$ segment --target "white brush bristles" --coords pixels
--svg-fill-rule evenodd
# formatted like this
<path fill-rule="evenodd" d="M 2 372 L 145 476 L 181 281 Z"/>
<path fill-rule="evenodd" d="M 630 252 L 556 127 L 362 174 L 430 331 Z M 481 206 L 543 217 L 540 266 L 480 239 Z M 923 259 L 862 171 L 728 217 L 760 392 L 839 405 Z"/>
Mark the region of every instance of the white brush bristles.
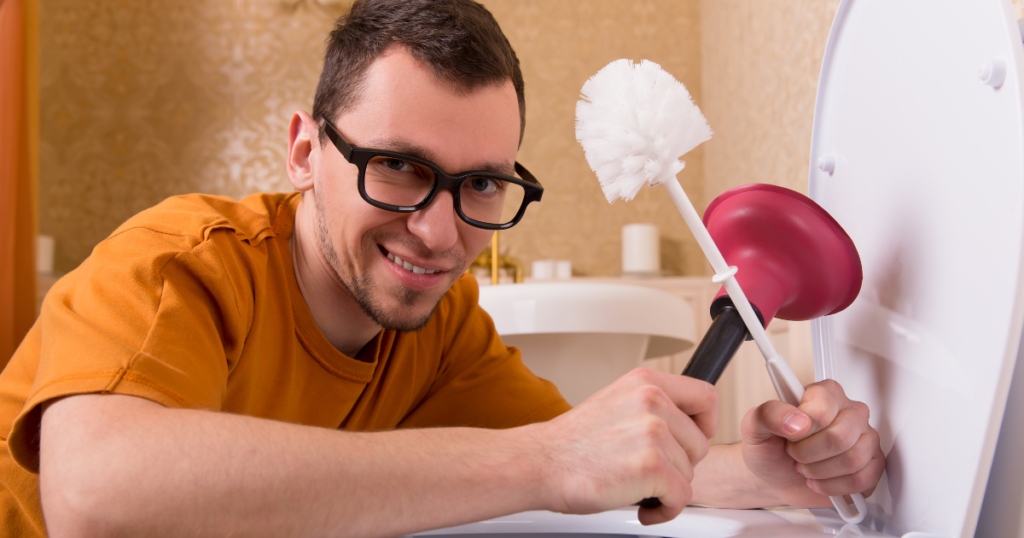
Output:
<path fill-rule="evenodd" d="M 631 200 L 647 182 L 652 186 L 673 178 L 686 165 L 679 158 L 711 137 L 712 131 L 684 85 L 654 62 L 643 60 L 637 65 L 626 58 L 609 63 L 583 85 L 576 109 L 576 137 L 584 149 L 587 161 L 596 174 L 608 201 L 613 203 L 616 199 Z"/>

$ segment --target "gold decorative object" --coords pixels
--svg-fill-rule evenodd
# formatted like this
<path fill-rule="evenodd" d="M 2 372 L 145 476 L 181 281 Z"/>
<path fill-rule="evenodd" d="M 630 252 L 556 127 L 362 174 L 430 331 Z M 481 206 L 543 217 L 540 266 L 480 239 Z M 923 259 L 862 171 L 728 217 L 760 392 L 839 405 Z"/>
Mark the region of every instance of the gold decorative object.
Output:
<path fill-rule="evenodd" d="M 508 255 L 501 255 L 499 247 L 499 232 L 495 232 L 491 244 L 480 253 L 470 265 L 466 272 L 477 274 L 479 273 L 473 269 L 481 269 L 490 273 L 491 279 L 491 284 L 495 285 L 499 283 L 499 277 L 501 269 L 511 270 L 513 273 L 513 279 L 515 283 L 523 283 L 523 268 L 522 263 Z"/>

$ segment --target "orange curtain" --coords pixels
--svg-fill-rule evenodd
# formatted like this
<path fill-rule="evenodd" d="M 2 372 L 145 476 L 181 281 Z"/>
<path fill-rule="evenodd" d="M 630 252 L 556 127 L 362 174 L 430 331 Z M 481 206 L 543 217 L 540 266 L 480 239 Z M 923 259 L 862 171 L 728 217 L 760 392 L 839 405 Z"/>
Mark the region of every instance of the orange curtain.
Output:
<path fill-rule="evenodd" d="M 34 156 L 38 137 L 37 73 L 38 65 L 37 6 L 30 0 L 0 0 L 0 367 L 5 365 L 35 320 L 36 287 L 35 268 L 36 207 L 35 178 L 38 170 Z"/>

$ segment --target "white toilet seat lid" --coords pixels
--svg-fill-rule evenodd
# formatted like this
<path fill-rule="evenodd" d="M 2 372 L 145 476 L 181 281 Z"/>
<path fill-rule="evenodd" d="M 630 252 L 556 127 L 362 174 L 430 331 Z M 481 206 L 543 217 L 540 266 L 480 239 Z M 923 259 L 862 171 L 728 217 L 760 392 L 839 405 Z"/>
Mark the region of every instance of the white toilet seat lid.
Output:
<path fill-rule="evenodd" d="M 839 380 L 851 397 L 868 403 L 888 457 L 886 477 L 868 503 L 876 525 L 890 535 L 916 531 L 948 536 L 973 536 L 1024 321 L 1022 246 L 1024 239 L 1024 149 L 1020 71 L 1024 58 L 1020 33 L 1007 0 L 843 0 L 831 32 L 820 77 L 811 150 L 810 195 L 836 218 L 857 244 L 865 271 L 861 294 L 848 310 L 814 323 L 816 374 Z M 989 81 L 978 76 L 988 65 Z"/>

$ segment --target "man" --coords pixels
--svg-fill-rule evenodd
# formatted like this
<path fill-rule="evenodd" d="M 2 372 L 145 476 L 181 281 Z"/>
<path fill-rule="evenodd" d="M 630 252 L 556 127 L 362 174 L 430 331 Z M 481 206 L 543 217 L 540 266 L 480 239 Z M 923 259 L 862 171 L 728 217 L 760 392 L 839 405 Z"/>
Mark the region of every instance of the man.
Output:
<path fill-rule="evenodd" d="M 885 462 L 863 404 L 849 401 L 835 382 L 811 385 L 799 409 L 772 401 L 746 414 L 741 445 L 707 448 L 717 421 L 716 391 L 708 383 L 637 369 L 571 410 L 551 384 L 535 378 L 500 340 L 478 304 L 474 281 L 461 275 L 489 240 L 493 228 L 514 224 L 540 186 L 515 160 L 524 118 L 523 84 L 514 53 L 490 14 L 470 0 L 372 0 L 356 3 L 331 36 L 312 115 L 297 111 L 289 125 L 288 176 L 299 195 L 255 195 L 240 201 L 196 195 L 171 199 L 129 220 L 51 291 L 40 319 L 0 377 L 0 426 L 9 450 L 0 454 L 0 498 L 6 535 L 23 536 L 394 536 L 532 509 L 585 513 L 623 507 L 652 496 L 663 505 L 639 510 L 646 525 L 674 518 L 690 502 L 735 508 L 772 505 L 829 506 L 828 496 L 872 491 Z"/>

